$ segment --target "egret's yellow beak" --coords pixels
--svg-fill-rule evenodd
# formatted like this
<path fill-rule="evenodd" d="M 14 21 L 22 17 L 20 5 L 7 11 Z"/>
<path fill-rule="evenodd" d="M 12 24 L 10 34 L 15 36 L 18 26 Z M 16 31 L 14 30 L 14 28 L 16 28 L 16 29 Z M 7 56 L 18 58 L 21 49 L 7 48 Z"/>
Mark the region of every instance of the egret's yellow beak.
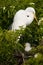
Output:
<path fill-rule="evenodd" d="M 37 23 L 38 21 L 36 15 L 34 15 L 34 17 L 36 21 Z"/>

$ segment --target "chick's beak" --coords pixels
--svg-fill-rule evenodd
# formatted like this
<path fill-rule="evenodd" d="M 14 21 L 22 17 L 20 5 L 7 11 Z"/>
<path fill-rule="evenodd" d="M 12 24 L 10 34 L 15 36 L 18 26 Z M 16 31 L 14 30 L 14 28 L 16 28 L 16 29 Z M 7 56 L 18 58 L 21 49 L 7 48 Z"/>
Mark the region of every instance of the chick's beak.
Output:
<path fill-rule="evenodd" d="M 36 15 L 34 15 L 34 17 L 36 21 L 37 23 L 38 21 Z"/>

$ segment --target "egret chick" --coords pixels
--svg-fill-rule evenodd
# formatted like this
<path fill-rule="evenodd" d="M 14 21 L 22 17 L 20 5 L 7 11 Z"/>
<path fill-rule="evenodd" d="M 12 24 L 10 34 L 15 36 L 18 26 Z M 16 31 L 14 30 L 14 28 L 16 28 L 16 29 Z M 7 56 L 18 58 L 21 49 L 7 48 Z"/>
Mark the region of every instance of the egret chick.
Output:
<path fill-rule="evenodd" d="M 31 50 L 32 48 L 30 44 L 31 43 L 25 43 L 25 51 L 27 52 Z"/>

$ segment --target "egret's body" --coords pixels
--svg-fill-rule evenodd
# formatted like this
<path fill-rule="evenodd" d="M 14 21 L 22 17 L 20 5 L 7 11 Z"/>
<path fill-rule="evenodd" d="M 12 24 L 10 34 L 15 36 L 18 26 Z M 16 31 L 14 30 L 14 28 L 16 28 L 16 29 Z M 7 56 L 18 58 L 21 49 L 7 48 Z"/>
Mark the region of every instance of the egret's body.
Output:
<path fill-rule="evenodd" d="M 20 26 L 26 27 L 25 26 L 26 23 L 25 14 L 24 10 L 19 10 L 14 17 L 12 26 L 12 30 L 13 30 L 17 29 L 15 30 L 20 29 Z"/>

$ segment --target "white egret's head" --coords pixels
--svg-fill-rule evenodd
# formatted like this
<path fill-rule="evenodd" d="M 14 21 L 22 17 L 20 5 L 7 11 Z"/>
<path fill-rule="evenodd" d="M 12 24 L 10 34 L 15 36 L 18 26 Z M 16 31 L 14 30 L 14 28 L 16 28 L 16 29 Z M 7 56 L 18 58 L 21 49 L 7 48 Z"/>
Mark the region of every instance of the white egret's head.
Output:
<path fill-rule="evenodd" d="M 27 12 L 29 12 L 33 13 L 35 20 L 37 21 L 36 13 L 34 8 L 32 7 L 28 7 L 24 10 Z"/>
<path fill-rule="evenodd" d="M 25 11 L 29 12 L 33 12 L 35 15 L 35 9 L 31 7 L 27 7 Z"/>

